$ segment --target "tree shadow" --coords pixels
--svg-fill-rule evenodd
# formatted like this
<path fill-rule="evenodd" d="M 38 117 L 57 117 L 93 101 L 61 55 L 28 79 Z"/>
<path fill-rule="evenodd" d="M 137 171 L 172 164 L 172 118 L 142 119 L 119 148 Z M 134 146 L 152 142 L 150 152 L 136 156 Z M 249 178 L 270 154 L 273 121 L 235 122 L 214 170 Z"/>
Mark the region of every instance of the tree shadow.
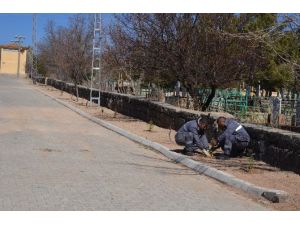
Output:
<path fill-rule="evenodd" d="M 213 158 L 209 158 L 204 156 L 204 155 L 197 151 L 195 155 L 191 157 L 193 160 L 201 162 L 206 164 L 217 169 L 224 170 L 229 169 L 241 171 L 248 173 L 252 172 L 253 173 L 260 173 L 264 171 L 273 172 L 279 171 L 281 170 L 268 164 L 262 161 L 255 160 L 250 157 L 242 155 L 242 156 L 233 157 L 227 160 L 220 160 L 214 157 L 221 155 L 223 153 L 221 152 L 217 152 L 215 153 Z M 183 149 L 172 149 L 171 151 L 181 154 L 183 153 Z"/>
<path fill-rule="evenodd" d="M 133 163 L 127 162 L 123 162 L 125 163 L 118 163 L 121 164 L 125 164 L 131 166 L 142 168 L 144 169 L 153 171 L 153 169 L 157 170 L 160 173 L 165 174 L 182 175 L 199 175 L 199 174 L 192 171 L 188 168 L 169 167 L 163 166 L 158 166 L 146 164 Z"/>
<path fill-rule="evenodd" d="M 169 159 L 165 159 L 159 158 L 148 156 L 142 154 L 134 153 L 129 153 L 129 154 L 139 157 L 150 159 L 157 160 L 158 161 L 171 162 L 171 160 Z"/>

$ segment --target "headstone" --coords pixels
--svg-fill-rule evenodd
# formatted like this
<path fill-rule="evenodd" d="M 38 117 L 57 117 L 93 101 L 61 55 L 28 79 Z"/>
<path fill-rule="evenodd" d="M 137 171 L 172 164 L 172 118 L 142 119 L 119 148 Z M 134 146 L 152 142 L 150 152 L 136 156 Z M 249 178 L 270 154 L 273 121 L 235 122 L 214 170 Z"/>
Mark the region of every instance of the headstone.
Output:
<path fill-rule="evenodd" d="M 246 95 L 248 98 L 251 94 L 251 88 L 252 87 L 248 86 L 246 88 Z"/>
<path fill-rule="evenodd" d="M 186 88 L 183 87 L 181 88 L 182 92 L 182 97 L 187 97 L 187 93 Z"/>
<path fill-rule="evenodd" d="M 296 122 L 296 126 L 299 127 L 300 127 L 300 99 L 297 100 L 296 109 L 296 120 L 295 118 Z"/>
<path fill-rule="evenodd" d="M 187 93 L 187 109 L 193 109 L 193 99 L 189 93 Z"/>
<path fill-rule="evenodd" d="M 286 118 L 284 114 L 279 114 L 278 122 L 279 126 L 286 125 Z"/>
<path fill-rule="evenodd" d="M 165 103 L 165 94 L 163 90 L 159 90 L 158 93 L 158 101 L 161 102 Z"/>
<path fill-rule="evenodd" d="M 261 89 L 260 82 L 259 80 L 258 86 L 256 88 L 256 96 L 259 97 L 261 96 Z"/>
<path fill-rule="evenodd" d="M 291 126 L 296 126 L 296 115 L 292 115 L 291 120 Z"/>
<path fill-rule="evenodd" d="M 266 90 L 264 88 L 261 92 L 261 96 L 264 97 L 266 94 Z"/>
<path fill-rule="evenodd" d="M 277 126 L 279 121 L 279 116 L 281 113 L 281 99 L 278 97 L 272 98 L 271 96 L 270 100 L 271 108 L 271 125 L 273 125 Z"/>
<path fill-rule="evenodd" d="M 181 86 L 180 81 L 177 81 L 175 88 L 176 96 L 179 96 L 180 94 L 180 88 Z"/>
<path fill-rule="evenodd" d="M 282 94 L 278 91 L 277 94 L 277 98 L 282 98 Z"/>

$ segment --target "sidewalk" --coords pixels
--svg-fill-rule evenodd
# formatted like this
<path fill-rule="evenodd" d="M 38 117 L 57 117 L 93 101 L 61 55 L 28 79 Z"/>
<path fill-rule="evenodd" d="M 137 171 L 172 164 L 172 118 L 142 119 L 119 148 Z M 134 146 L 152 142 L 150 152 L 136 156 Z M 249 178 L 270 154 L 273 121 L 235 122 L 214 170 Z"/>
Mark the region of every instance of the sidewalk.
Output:
<path fill-rule="evenodd" d="M 236 177 L 252 183 L 259 186 L 275 189 L 279 189 L 289 193 L 289 197 L 287 201 L 283 203 L 271 204 L 273 203 L 266 203 L 275 209 L 282 210 L 300 210 L 300 192 L 299 188 L 300 182 L 300 178 L 298 175 L 291 172 L 281 171 L 279 169 L 270 166 L 260 161 L 253 161 L 246 157 L 233 159 L 224 162 L 215 159 L 206 158 L 200 154 L 193 157 L 193 159 L 204 163 L 217 169 L 224 171 L 233 175 Z M 63 96 L 60 91 L 51 87 L 39 86 L 39 88 L 55 97 L 67 102 L 96 117 L 109 122 L 110 123 L 147 139 L 161 144 L 177 152 L 180 152 L 182 148 L 175 143 L 174 139 L 175 131 L 166 129 L 151 125 L 142 121 L 116 113 L 106 108 L 90 107 L 86 107 L 87 100 L 81 99 L 77 102 L 75 101 L 75 97 L 63 92 Z M 259 198 L 255 200 L 261 201 Z"/>

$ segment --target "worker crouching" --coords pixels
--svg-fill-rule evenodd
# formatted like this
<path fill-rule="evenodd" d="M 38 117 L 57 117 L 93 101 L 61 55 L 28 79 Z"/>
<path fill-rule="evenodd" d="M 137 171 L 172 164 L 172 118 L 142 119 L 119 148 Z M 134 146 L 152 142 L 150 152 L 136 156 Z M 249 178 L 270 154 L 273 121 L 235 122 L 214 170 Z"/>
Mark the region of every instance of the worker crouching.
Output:
<path fill-rule="evenodd" d="M 250 136 L 242 125 L 233 119 L 228 119 L 224 117 L 218 117 L 217 122 L 218 128 L 222 129 L 223 131 L 217 140 L 218 144 L 215 148 L 221 147 L 224 152 L 225 153 L 217 158 L 221 159 L 227 159 L 230 157 L 235 157 L 242 154 L 247 147 L 249 146 L 250 140 Z"/>
<path fill-rule="evenodd" d="M 210 155 L 208 151 L 209 147 L 209 144 L 207 138 L 205 134 L 205 131 L 208 127 L 208 118 L 204 118 L 200 117 L 199 119 L 190 121 L 185 123 L 177 132 L 175 136 L 175 140 L 178 145 L 186 146 L 185 147 L 183 153 L 189 156 L 195 155 L 194 154 L 195 150 L 199 149 L 206 155 Z"/>

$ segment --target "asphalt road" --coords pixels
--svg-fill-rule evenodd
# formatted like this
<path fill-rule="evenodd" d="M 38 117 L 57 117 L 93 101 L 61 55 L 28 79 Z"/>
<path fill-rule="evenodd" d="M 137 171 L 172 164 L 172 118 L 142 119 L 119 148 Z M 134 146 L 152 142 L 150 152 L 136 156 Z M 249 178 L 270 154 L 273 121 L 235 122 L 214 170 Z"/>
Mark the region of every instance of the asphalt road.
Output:
<path fill-rule="evenodd" d="M 211 179 L 195 173 L 187 168 L 172 162 L 163 156 L 155 152 L 101 127 L 85 119 L 37 91 L 24 80 L 10 76 L 0 75 L 0 210 L 264 210 L 265 208 L 249 199 L 230 191 L 226 187 Z"/>

